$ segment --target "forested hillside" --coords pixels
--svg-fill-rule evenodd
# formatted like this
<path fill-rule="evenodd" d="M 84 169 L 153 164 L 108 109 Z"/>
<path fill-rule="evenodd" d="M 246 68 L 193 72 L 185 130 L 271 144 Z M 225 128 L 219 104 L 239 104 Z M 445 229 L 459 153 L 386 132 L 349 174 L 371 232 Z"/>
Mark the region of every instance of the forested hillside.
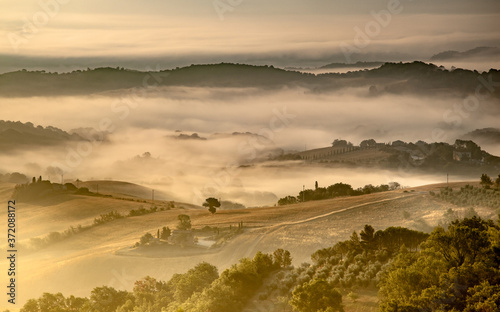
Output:
<path fill-rule="evenodd" d="M 276 88 L 300 86 L 319 92 L 335 90 L 345 87 L 366 87 L 377 86 L 376 93 L 410 94 L 423 93 L 430 95 L 443 92 L 462 96 L 475 93 L 478 86 L 485 88 L 495 97 L 500 96 L 500 92 L 492 83 L 500 80 L 500 71 L 492 69 L 488 72 L 479 73 L 471 70 L 457 69 L 450 71 L 432 64 L 414 62 L 412 63 L 386 63 L 378 68 L 338 74 L 326 74 L 316 75 L 285 70 L 268 66 L 260 66 L 226 63 L 203 65 L 194 65 L 170 70 L 152 71 L 138 71 L 121 68 L 100 68 L 74 71 L 69 73 L 53 73 L 42 71 L 31 72 L 24 70 L 2 74 L 0 76 L 0 92 L 1 96 L 19 97 L 49 95 L 81 95 L 122 89 L 164 86 L 228 87 L 245 87 Z"/>

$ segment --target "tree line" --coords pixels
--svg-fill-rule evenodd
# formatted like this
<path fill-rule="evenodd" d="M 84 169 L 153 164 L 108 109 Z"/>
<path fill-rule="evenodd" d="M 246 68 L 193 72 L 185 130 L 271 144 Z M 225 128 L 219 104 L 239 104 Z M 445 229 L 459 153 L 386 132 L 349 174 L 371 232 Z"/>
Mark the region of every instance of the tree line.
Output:
<path fill-rule="evenodd" d="M 317 181 L 315 184 L 315 189 L 307 189 L 300 191 L 297 196 L 293 196 L 289 195 L 279 199 L 278 201 L 278 205 L 286 205 L 315 200 L 330 199 L 343 196 L 357 196 L 367 194 L 382 192 L 398 189 L 402 186 L 397 182 L 392 182 L 388 184 L 383 184 L 376 186 L 369 184 L 354 190 L 351 185 L 340 182 L 341 183 L 336 183 L 327 187 L 319 187 Z"/>
<path fill-rule="evenodd" d="M 486 174 L 482 174 L 479 182 L 482 187 L 475 187 L 468 184 L 458 190 L 455 190 L 449 187 L 442 188 L 439 193 L 436 193 L 431 191 L 430 194 L 440 199 L 454 204 L 460 206 L 471 208 L 480 206 L 494 209 L 500 213 L 500 174 L 494 181 Z"/>
<path fill-rule="evenodd" d="M 241 311 L 248 301 L 261 286 L 264 281 L 270 274 L 290 266 L 292 259 L 288 250 L 278 249 L 271 254 L 259 252 L 252 258 L 244 258 L 220 274 L 215 266 L 204 262 L 182 274 L 174 274 L 168 282 L 159 281 L 149 276 L 135 282 L 132 292 L 117 290 L 111 287 L 106 286 L 94 288 L 88 298 L 83 298 L 71 296 L 66 297 L 59 293 L 55 294 L 45 293 L 37 299 L 31 299 L 22 307 L 21 312 L 71 312 L 75 311 L 96 312 L 171 312 L 194 311 L 204 312 L 208 311 L 229 312 Z"/>

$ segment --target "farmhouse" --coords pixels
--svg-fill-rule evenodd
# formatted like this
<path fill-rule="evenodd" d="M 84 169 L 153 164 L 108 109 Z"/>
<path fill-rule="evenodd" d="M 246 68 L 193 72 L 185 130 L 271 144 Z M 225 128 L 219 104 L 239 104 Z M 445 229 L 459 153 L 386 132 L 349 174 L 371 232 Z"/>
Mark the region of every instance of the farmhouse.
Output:
<path fill-rule="evenodd" d="M 457 150 L 453 151 L 453 160 L 457 161 L 461 161 L 470 160 L 472 156 L 471 152 L 465 151 L 455 151 Z"/>

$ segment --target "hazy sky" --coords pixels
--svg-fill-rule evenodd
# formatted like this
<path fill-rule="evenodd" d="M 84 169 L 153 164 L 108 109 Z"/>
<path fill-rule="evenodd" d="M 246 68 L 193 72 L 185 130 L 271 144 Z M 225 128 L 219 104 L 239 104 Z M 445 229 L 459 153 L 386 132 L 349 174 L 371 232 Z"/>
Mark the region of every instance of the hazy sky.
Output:
<path fill-rule="evenodd" d="M 53 67 L 117 64 L 121 63 L 128 67 L 180 66 L 192 63 L 230 61 L 253 63 L 272 63 L 276 65 L 319 65 L 329 61 L 350 61 L 345 57 L 355 51 L 366 58 L 391 61 L 429 58 L 433 54 L 446 50 L 465 50 L 480 46 L 496 46 L 500 41 L 500 2 L 496 0 L 467 1 L 461 0 L 432 1 L 428 0 L 325 1 L 321 0 L 306 1 L 220 0 L 169 0 L 143 2 L 135 0 L 112 1 L 80 0 L 28 0 L 22 1 L 0 0 L 0 66 L 47 64 Z"/>

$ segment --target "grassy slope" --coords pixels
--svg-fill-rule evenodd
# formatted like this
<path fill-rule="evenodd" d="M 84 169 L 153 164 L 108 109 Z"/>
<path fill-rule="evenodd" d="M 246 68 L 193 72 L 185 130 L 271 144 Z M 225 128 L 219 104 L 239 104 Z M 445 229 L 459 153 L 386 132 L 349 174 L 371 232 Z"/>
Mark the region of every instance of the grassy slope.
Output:
<path fill-rule="evenodd" d="M 78 187 L 87 187 L 90 191 L 95 192 L 98 190 L 101 193 L 110 194 L 116 197 L 131 198 L 140 198 L 151 199 L 152 195 L 152 189 L 135 184 L 127 182 L 119 181 L 100 180 L 96 181 L 86 181 L 73 184 L 78 184 Z M 156 190 L 154 195 L 156 200 L 171 198 L 174 196 L 172 196 Z"/>
<path fill-rule="evenodd" d="M 258 251 L 271 252 L 277 248 L 285 248 L 291 251 L 295 265 L 308 260 L 310 254 L 319 248 L 327 247 L 340 240 L 347 239 L 354 230 L 358 231 L 366 224 L 372 224 L 377 230 L 392 226 L 403 226 L 421 230 L 426 226 L 416 220 L 422 219 L 433 227 L 447 209 L 455 206 L 434 200 L 426 191 L 445 186 L 436 185 L 417 188 L 412 192 L 397 191 L 305 203 L 276 208 L 260 208 L 240 210 L 220 211 L 214 216 L 196 206 L 183 205 L 186 209 L 174 209 L 141 216 L 117 220 L 81 233 L 41 251 L 31 254 L 20 254 L 19 267 L 21 285 L 20 302 L 38 296 L 45 292 L 58 292 L 86 296 L 96 286 L 109 285 L 118 289 L 131 289 L 134 281 L 148 275 L 164 280 L 169 279 L 172 274 L 185 271 L 202 261 L 207 261 L 218 266 L 221 271 L 244 257 L 251 257 Z M 155 233 L 156 229 L 165 226 L 175 227 L 177 216 L 180 212 L 190 215 L 194 226 L 214 225 L 225 226 L 243 221 L 245 225 L 251 227 L 223 248 L 212 252 L 186 257 L 155 258 L 116 254 L 132 245 L 146 232 Z M 106 198 L 71 196 L 63 201 L 45 202 L 39 206 L 18 203 L 20 236 L 26 238 L 73 225 L 90 223 L 94 216 L 113 210 L 123 212 L 147 204 Z M 409 219 L 403 219 L 403 210 L 411 214 Z M 5 194 L 1 185 L 0 195 Z M 488 211 L 480 211 L 484 216 Z"/>

